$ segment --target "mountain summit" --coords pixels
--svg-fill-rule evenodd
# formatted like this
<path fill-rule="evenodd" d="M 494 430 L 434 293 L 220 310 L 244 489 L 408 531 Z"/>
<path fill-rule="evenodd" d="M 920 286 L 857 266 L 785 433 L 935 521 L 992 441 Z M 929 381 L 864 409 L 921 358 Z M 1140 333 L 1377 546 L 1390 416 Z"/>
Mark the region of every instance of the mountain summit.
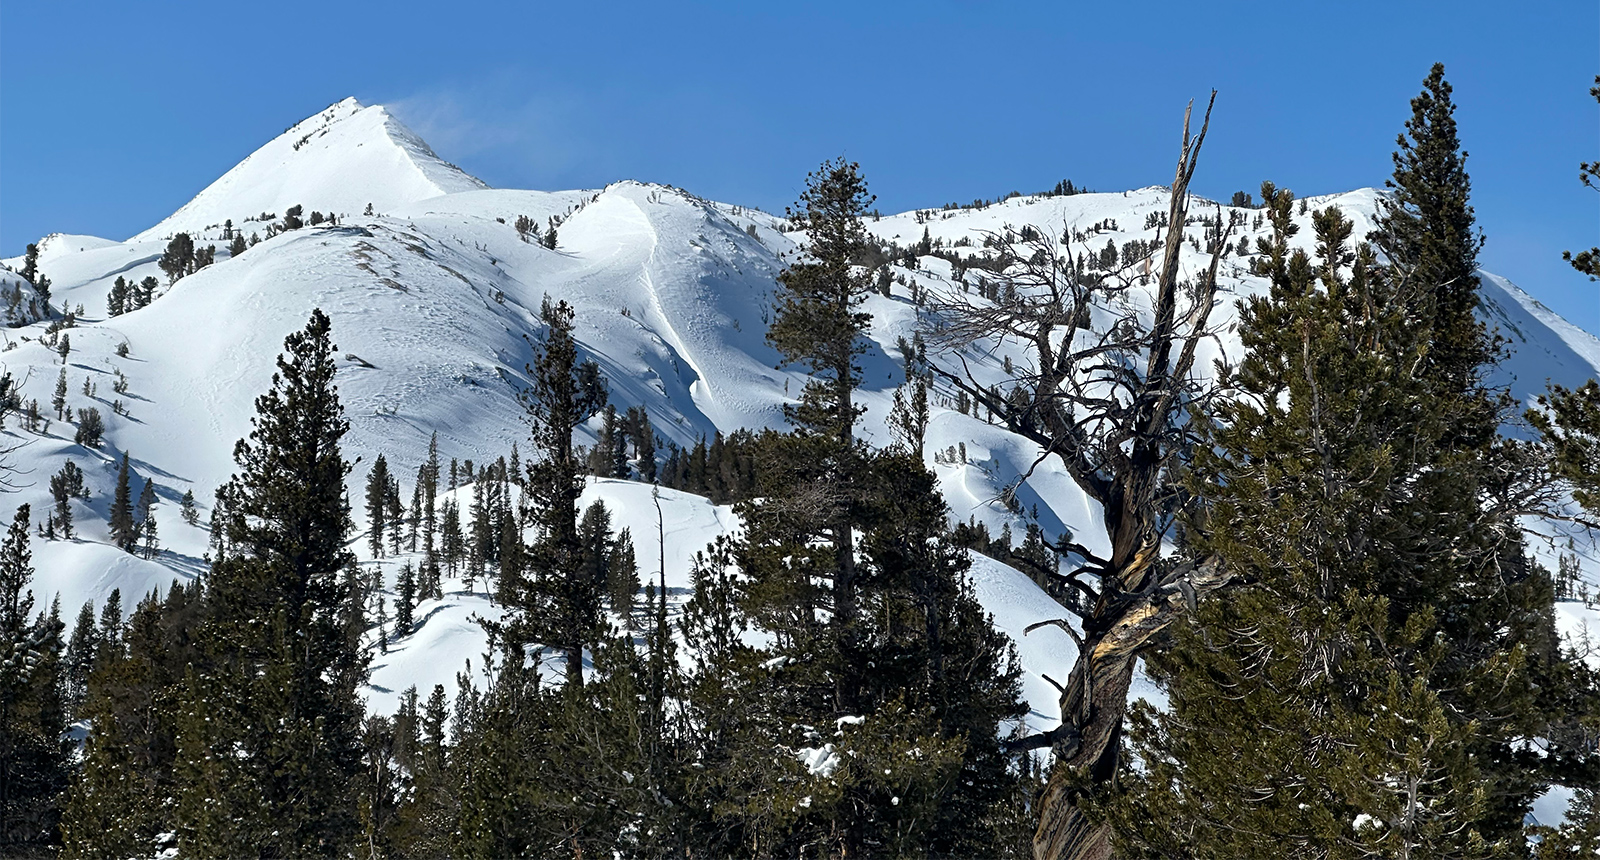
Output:
<path fill-rule="evenodd" d="M 353 98 L 347 98 L 298 123 L 251 154 L 171 216 L 129 241 L 165 238 L 178 232 L 196 233 L 230 219 L 239 224 L 263 214 L 280 215 L 289 207 L 302 204 L 306 209 L 357 215 L 370 203 L 378 211 L 450 193 L 487 188 L 486 184 L 438 157 L 424 141 L 380 105 L 366 106 Z"/>

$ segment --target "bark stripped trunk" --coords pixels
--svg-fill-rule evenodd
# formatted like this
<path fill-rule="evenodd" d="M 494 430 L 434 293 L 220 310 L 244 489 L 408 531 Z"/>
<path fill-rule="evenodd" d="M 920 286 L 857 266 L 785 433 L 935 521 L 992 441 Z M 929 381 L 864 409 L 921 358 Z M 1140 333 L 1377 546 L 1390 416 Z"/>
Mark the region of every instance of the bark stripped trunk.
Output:
<path fill-rule="evenodd" d="M 1084 276 L 1070 256 L 1061 262 L 1049 236 L 1027 241 L 1012 278 L 1018 297 L 985 308 L 954 300 L 940 306 L 947 318 L 935 336 L 956 347 L 995 337 L 1021 339 L 1035 349 L 1037 362 L 1020 403 L 979 385 L 972 374 L 935 371 L 1004 420 L 1009 429 L 1040 444 L 1045 457 L 1057 457 L 1077 484 L 1103 507 L 1111 552 L 1104 558 L 1067 539 L 1054 545 L 1058 554 L 1084 560 L 1069 574 L 1046 573 L 1083 596 L 1081 637 L 1062 619 L 1043 620 L 1027 629 L 1058 625 L 1077 641 L 1080 656 L 1060 693 L 1061 727 L 1017 744 L 1018 749 L 1051 748 L 1056 765 L 1039 802 L 1040 821 L 1032 844 L 1036 860 L 1103 860 L 1111 855 L 1110 833 L 1083 814 L 1082 794 L 1110 784 L 1117 774 L 1119 745 L 1129 686 L 1139 652 L 1201 597 L 1226 583 L 1226 576 L 1210 562 L 1169 567 L 1160 560 L 1162 534 L 1171 517 L 1169 470 L 1188 449 L 1185 412 L 1199 391 L 1191 377 L 1197 345 L 1205 338 L 1225 232 L 1180 312 L 1179 254 L 1185 238 L 1189 183 L 1209 124 L 1210 104 L 1201 131 L 1191 139 L 1190 112 L 1186 111 L 1181 152 L 1171 190 L 1168 231 L 1156 285 L 1153 321 L 1143 325 L 1131 314 L 1106 331 L 1075 339 L 1092 306 L 1131 289 L 1134 279 L 1124 271 L 1119 285 Z M 1118 394 L 1110 397 L 1094 385 L 1108 386 Z M 1143 366 L 1130 370 L 1131 356 Z"/>

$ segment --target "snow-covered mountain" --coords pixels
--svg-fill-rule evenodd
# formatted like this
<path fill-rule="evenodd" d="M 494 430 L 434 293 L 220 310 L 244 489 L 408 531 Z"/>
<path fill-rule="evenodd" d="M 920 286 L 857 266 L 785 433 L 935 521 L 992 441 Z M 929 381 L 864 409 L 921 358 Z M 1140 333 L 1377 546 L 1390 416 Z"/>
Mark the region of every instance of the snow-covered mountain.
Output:
<path fill-rule="evenodd" d="M 331 316 L 340 360 L 339 391 L 352 425 L 344 453 L 359 462 L 350 479 L 352 499 L 380 451 L 401 476 L 413 475 L 436 431 L 442 456 L 488 462 L 528 437 L 520 392 L 545 296 L 574 305 L 581 349 L 603 367 L 615 404 L 645 406 L 659 435 L 682 445 L 721 431 L 782 425 L 781 405 L 799 395 L 804 377 L 782 369 L 764 339 L 777 274 L 796 243 L 778 218 L 754 209 L 709 201 L 667 186 L 624 181 L 596 190 L 553 192 L 494 190 L 447 163 L 380 106 L 364 107 L 352 99 L 333 105 L 266 144 L 169 218 L 124 242 L 57 234 L 41 242 L 40 260 L 57 302 L 83 308 L 65 360 L 43 341 L 43 322 L 5 330 L 2 361 L 44 413 L 64 369 L 70 410 L 98 408 L 108 428 L 99 450 L 76 445 L 66 420 L 31 433 L 12 420 L 3 431 L 21 484 L 6 505 L 31 504 L 37 521 L 51 504 L 47 479 L 71 459 L 86 471 L 91 498 L 74 502 L 78 538 L 35 544 L 40 597 L 59 596 L 65 614 L 120 587 L 127 609 L 145 592 L 202 571 L 207 534 L 178 517 L 178 500 L 190 490 L 206 510 L 213 491 L 232 471 L 231 446 L 249 431 L 254 398 L 267 388 L 283 338 L 319 306 Z M 952 408 L 936 396 L 927 449 L 955 518 L 1022 530 L 1026 511 L 1052 536 L 1069 530 L 1090 549 L 1105 551 L 1098 510 L 1051 461 L 1036 470 L 1009 508 L 997 498 L 1038 456 L 1036 445 Z M 908 247 L 927 234 L 949 246 L 981 248 L 985 232 L 1027 225 L 1087 232 L 1090 249 L 1155 238 L 1145 218 L 1168 207 L 1164 188 L 1119 193 L 1018 197 L 980 208 L 910 212 L 871 222 L 873 233 Z M 1529 401 L 1551 381 L 1572 386 L 1600 373 L 1600 340 L 1557 317 L 1503 277 L 1484 277 L 1485 317 L 1510 338 L 1515 355 L 1505 368 L 1515 396 Z M 406 685 L 451 684 L 462 663 L 483 653 L 483 637 L 470 616 L 494 614 L 490 601 L 457 582 L 445 599 L 420 606 L 421 628 L 374 662 L 373 705 L 387 710 Z M 864 357 L 864 435 L 884 443 L 891 395 L 903 379 L 898 344 L 918 322 L 911 291 L 961 291 L 951 263 L 931 256 L 892 270 L 892 296 L 870 298 L 872 348 Z M 979 596 L 1020 645 L 1036 724 L 1054 723 L 1056 693 L 1040 675 L 1064 678 L 1076 654 L 1069 636 L 1051 627 L 1022 638 L 1021 627 L 1055 614 L 1050 599 L 1023 574 L 981 558 L 974 567 Z M 157 483 L 163 555 L 149 562 L 110 547 L 105 524 L 119 457 L 125 451 L 137 476 Z M 668 585 L 688 587 L 687 559 L 713 537 L 738 528 L 731 511 L 682 493 L 662 492 Z M 262 217 L 296 205 L 339 215 L 339 223 L 279 233 L 232 259 L 223 251 L 222 224 L 266 236 Z M 589 489 L 645 545 L 658 528 L 647 486 L 599 480 Z M 177 231 L 219 246 L 217 263 L 169 286 L 155 262 Z M 151 277 L 163 283 L 150 306 L 106 319 L 106 297 L 114 280 Z M 966 360 L 981 378 L 1003 379 L 1007 361 L 1025 358 L 1016 345 L 992 344 L 935 361 Z M 1309 200 L 1310 209 L 1337 204 L 1365 231 L 1372 223 L 1377 191 L 1367 189 Z M 1221 272 L 1226 295 L 1246 296 L 1266 288 L 1232 255 Z M 523 240 L 514 227 L 520 215 L 558 228 L 556 249 Z M 1240 354 L 1236 334 L 1225 329 L 1210 357 Z M 1204 255 L 1185 246 L 1182 267 L 1197 272 Z M 1570 629 L 1600 621 L 1574 609 Z M 1244 209 L 1250 239 L 1265 232 Z M 1311 243 L 1308 213 L 1297 241 Z"/>
<path fill-rule="evenodd" d="M 369 204 L 379 212 L 432 197 L 487 187 L 484 183 L 442 159 L 422 140 L 380 106 L 365 106 L 350 97 L 295 125 L 224 174 L 173 215 L 130 240 L 165 238 L 182 231 L 195 234 L 219 227 L 229 218 L 241 226 L 264 215 L 279 216 L 290 206 L 303 205 L 306 210 L 350 214 L 364 211 Z"/>

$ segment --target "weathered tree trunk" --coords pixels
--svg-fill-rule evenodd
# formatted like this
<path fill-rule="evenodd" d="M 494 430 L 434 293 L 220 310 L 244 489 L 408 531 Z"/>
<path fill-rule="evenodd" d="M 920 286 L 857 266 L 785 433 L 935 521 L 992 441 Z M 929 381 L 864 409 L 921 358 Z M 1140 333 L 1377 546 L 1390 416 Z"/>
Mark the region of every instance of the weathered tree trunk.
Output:
<path fill-rule="evenodd" d="M 1189 185 L 1209 123 L 1210 105 L 1204 125 L 1193 138 L 1186 112 L 1182 148 L 1171 190 L 1164 250 L 1155 285 L 1152 320 L 1128 314 L 1103 330 L 1084 328 L 1091 307 L 1118 307 L 1138 283 L 1125 273 L 1084 278 L 1072 258 L 1061 258 L 1054 240 L 1037 231 L 1009 256 L 1016 261 L 1004 301 L 979 307 L 957 297 L 941 306 L 935 337 L 960 348 L 988 338 L 1015 338 L 1035 349 L 1036 369 L 1017 378 L 1018 387 L 1002 394 L 971 376 L 933 368 L 935 372 L 1004 421 L 1008 428 L 1040 445 L 1044 457 L 1057 457 L 1081 489 L 1102 506 L 1110 552 L 1104 558 L 1068 538 L 1056 542 L 1055 551 L 1076 565 L 1069 573 L 1043 572 L 1057 586 L 1082 596 L 1068 603 L 1082 619 L 1082 636 L 1063 619 L 1048 619 L 1031 626 L 1059 625 L 1078 642 L 1080 656 L 1060 695 L 1061 726 L 1015 745 L 1019 749 L 1051 748 L 1055 765 L 1039 804 L 1040 819 L 1033 845 L 1036 860 L 1105 860 L 1111 853 L 1111 834 L 1084 815 L 1083 794 L 1109 785 L 1116 778 L 1120 737 L 1129 687 L 1139 652 L 1202 597 L 1227 582 L 1210 561 L 1170 566 L 1160 560 L 1161 541 L 1182 501 L 1171 474 L 1193 441 L 1186 412 L 1205 396 L 1194 369 L 1197 345 L 1211 335 L 1208 327 L 1225 233 L 1211 256 L 1209 270 L 1195 273 L 1193 284 L 1180 283 L 1179 256 L 1185 241 Z"/>

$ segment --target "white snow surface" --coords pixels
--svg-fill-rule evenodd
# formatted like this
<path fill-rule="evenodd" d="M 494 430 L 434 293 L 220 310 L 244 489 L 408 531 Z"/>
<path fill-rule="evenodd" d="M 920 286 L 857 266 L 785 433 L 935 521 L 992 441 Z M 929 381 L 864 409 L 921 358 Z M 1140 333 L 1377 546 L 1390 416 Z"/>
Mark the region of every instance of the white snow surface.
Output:
<path fill-rule="evenodd" d="M 164 239 L 181 231 L 199 235 L 230 220 L 241 226 L 264 213 L 281 216 L 290 206 L 303 205 L 306 216 L 315 211 L 354 215 L 364 211 L 369 203 L 379 212 L 431 197 L 487 187 L 484 183 L 441 159 L 416 135 L 380 106 L 366 106 L 349 97 L 286 130 L 222 176 L 170 217 L 129 240 Z"/>
<path fill-rule="evenodd" d="M 69 458 L 85 470 L 91 498 L 73 502 L 78 538 L 34 544 L 40 606 L 58 597 L 66 616 L 120 588 L 126 612 L 147 592 L 203 572 L 207 534 L 178 517 L 178 499 L 192 490 L 206 519 L 214 489 L 231 475 L 233 442 L 249 433 L 254 399 L 268 388 L 284 336 L 302 327 L 314 306 L 330 314 L 339 357 L 338 386 L 352 428 L 345 441 L 351 499 L 360 499 L 368 467 L 380 452 L 408 487 L 436 431 L 442 457 L 487 463 L 529 437 L 520 393 L 545 298 L 573 304 L 581 357 L 600 363 L 617 407 L 644 406 L 660 436 L 684 446 L 719 431 L 782 426 L 781 406 L 797 398 L 805 380 L 800 369 L 782 369 L 764 337 L 783 256 L 798 247 L 778 218 L 754 209 L 709 201 L 667 186 L 625 180 L 598 190 L 547 192 L 491 189 L 442 160 L 379 106 L 364 107 L 351 98 L 324 110 L 264 146 L 165 221 L 125 242 L 57 234 L 44 240 L 40 258 L 57 302 L 84 306 L 65 365 L 70 410 L 97 408 L 108 426 L 101 449 L 85 449 L 48 406 L 63 363 L 37 322 L 7 331 L 2 362 L 53 421 L 39 433 L 27 432 L 14 416 L 3 431 L 18 484 L 0 514 L 29 503 L 36 523 L 50 506 L 47 481 Z M 955 519 L 1011 527 L 1019 539 L 1032 512 L 1050 538 L 1069 531 L 1092 551 L 1107 550 L 1100 511 L 1050 459 L 1016 492 L 1022 515 L 998 502 L 999 492 L 1039 458 L 1037 445 L 949 407 L 950 392 L 936 391 L 926 450 Z M 1121 193 L 1016 198 L 984 208 L 886 215 L 868 229 L 908 246 L 923 235 L 982 246 L 983 233 L 1026 224 L 1059 231 L 1113 219 L 1118 227 L 1090 237 L 1091 249 L 1155 236 L 1141 227 L 1148 212 L 1166 209 L 1166 190 L 1150 188 Z M 480 580 L 472 591 L 460 580 L 446 583 L 446 597 L 418 607 L 416 629 L 375 654 L 368 700 L 376 711 L 392 711 L 406 687 L 455 689 L 456 672 L 480 665 L 486 639 L 474 619 L 498 613 Z M 1515 357 L 1505 368 L 1514 396 L 1528 403 L 1550 381 L 1573 387 L 1598 374 L 1600 340 L 1559 318 L 1504 278 L 1484 273 L 1484 317 L 1510 338 Z M 976 594 L 1019 648 L 1032 727 L 1047 728 L 1057 721 L 1056 691 L 1043 676 L 1064 682 L 1077 655 L 1069 635 L 1053 626 L 1022 635 L 1024 626 L 1065 614 L 1028 576 L 981 556 L 972 565 Z M 266 227 L 247 218 L 293 206 L 340 213 L 340 224 L 286 232 L 169 286 L 155 263 L 171 233 L 186 230 L 220 246 L 223 220 L 254 233 Z M 892 297 L 870 297 L 871 343 L 863 357 L 863 436 L 882 444 L 893 390 L 903 379 L 897 342 L 911 336 L 918 320 L 908 285 L 895 284 Z M 689 560 L 714 537 L 738 530 L 733 512 L 691 495 L 662 490 L 667 586 L 675 603 L 689 590 Z M 126 450 L 139 485 L 155 480 L 163 554 L 150 562 L 109 547 L 105 523 L 119 456 Z M 584 500 L 604 499 L 617 526 L 631 529 L 644 576 L 657 574 L 656 509 L 646 485 L 593 480 Z M 1004 360 L 1027 361 L 1022 347 L 1005 342 L 932 357 L 948 368 L 963 357 L 985 383 L 1005 378 Z M 106 320 L 106 295 L 116 277 L 160 279 L 163 285 L 150 307 Z M 1340 205 L 1362 231 L 1371 226 L 1378 191 L 1366 189 L 1311 199 L 1310 208 Z M 925 290 L 960 293 L 948 262 L 925 256 L 916 269 L 893 272 Z M 1231 255 L 1220 273 L 1226 298 L 1254 295 L 1266 286 Z M 512 225 L 520 214 L 559 226 L 556 250 L 521 241 Z M 1241 354 L 1237 334 L 1228 328 L 1205 359 Z M 1568 637 L 1597 619 L 1588 611 L 1561 622 Z M 1198 272 L 1203 256 L 1184 245 L 1183 271 Z M 114 369 L 128 377 L 127 393 L 113 392 Z M 966 462 L 933 456 L 965 445 Z M 391 587 L 399 558 L 379 563 Z M 1228 305 L 1212 315 L 1225 328 L 1234 317 Z M 1584 557 L 1585 576 L 1593 583 L 1600 566 Z M 1312 242 L 1308 213 L 1296 242 Z M 1133 694 L 1158 698 L 1142 680 Z"/>

